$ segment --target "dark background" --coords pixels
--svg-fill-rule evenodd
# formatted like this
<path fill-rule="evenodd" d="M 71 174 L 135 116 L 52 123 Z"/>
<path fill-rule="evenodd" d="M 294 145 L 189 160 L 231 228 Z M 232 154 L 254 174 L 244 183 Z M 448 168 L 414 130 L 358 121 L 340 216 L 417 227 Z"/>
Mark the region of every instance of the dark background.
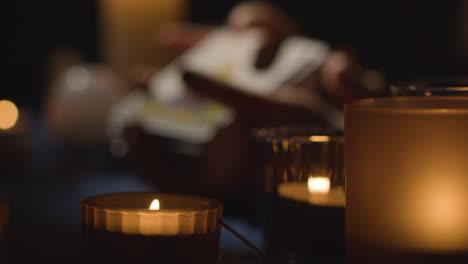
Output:
<path fill-rule="evenodd" d="M 5 47 L 2 54 L 3 70 L 0 98 L 13 100 L 22 108 L 29 110 L 30 117 L 28 129 L 17 135 L 0 134 L 0 164 L 0 206 L 6 205 L 9 209 L 10 222 L 6 231 L 6 236 L 12 256 L 36 256 L 48 261 L 52 257 L 69 261 L 71 256 L 78 256 L 81 235 L 79 201 L 85 197 L 99 193 L 119 191 L 159 191 L 156 187 L 141 176 L 124 161 L 111 159 L 107 146 L 89 146 L 63 145 L 51 134 L 42 114 L 47 90 L 46 79 L 46 66 L 51 54 L 59 48 L 70 48 L 80 51 L 88 62 L 100 62 L 97 24 L 98 18 L 97 6 L 98 0 L 47 0 L 39 1 L 9 0 L 2 4 L 2 17 L 5 21 L 1 40 Z M 382 71 L 391 83 L 431 75 L 463 74 L 467 64 L 460 51 L 461 1 L 439 1 L 435 4 L 424 1 L 306 1 L 278 0 L 273 2 L 298 21 L 307 36 L 323 39 L 336 48 L 351 47 L 356 51 L 363 65 Z M 198 23 L 216 25 L 222 24 L 230 9 L 240 1 L 223 0 L 211 1 L 191 0 L 186 20 Z M 224 233 L 221 240 L 223 251 L 236 256 L 239 249 L 252 260 L 252 252 L 231 235 Z M 234 218 L 227 221 L 256 244 L 260 243 L 262 236 L 258 229 Z M 226 214 L 237 211 L 235 207 L 226 204 Z M 0 262 L 2 263 L 2 238 L 0 234 Z M 152 151 L 147 157 L 155 158 Z M 247 203 L 239 202 L 245 208 Z M 250 201 L 251 208 L 256 205 Z M 239 197 L 247 196 L 243 192 Z"/>
<path fill-rule="evenodd" d="M 431 3 L 427 1 L 294 1 L 271 1 L 279 6 L 299 22 L 307 35 L 326 40 L 336 47 L 352 47 L 356 50 L 364 65 L 383 71 L 391 82 L 410 79 L 433 74 L 462 74 L 465 63 L 458 51 L 461 1 L 439 1 Z M 99 61 L 97 30 L 97 0 L 46 0 L 44 1 L 7 1 L 2 8 L 7 21 L 2 40 L 6 42 L 7 48 L 3 54 L 7 58 L 3 62 L 7 69 L 4 82 L 0 91 L 0 97 L 11 99 L 26 107 L 40 108 L 44 92 L 44 68 L 47 58 L 56 48 L 71 47 L 83 52 L 90 62 Z M 207 24 L 217 24 L 222 23 L 228 12 L 238 1 L 227 0 L 209 1 L 192 0 L 186 20 Z"/>

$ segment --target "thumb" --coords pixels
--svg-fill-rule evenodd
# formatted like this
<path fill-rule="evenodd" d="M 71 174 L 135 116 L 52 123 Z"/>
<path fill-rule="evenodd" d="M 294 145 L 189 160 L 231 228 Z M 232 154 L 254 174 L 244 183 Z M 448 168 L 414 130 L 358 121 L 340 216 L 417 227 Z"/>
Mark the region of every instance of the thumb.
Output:
<path fill-rule="evenodd" d="M 366 70 L 360 65 L 356 56 L 349 52 L 343 51 L 334 51 L 329 56 L 327 60 L 324 64 L 321 71 L 321 79 L 323 92 L 335 103 L 341 106 L 356 99 L 362 98 L 379 96 L 384 84 L 383 76 L 379 72 Z"/>

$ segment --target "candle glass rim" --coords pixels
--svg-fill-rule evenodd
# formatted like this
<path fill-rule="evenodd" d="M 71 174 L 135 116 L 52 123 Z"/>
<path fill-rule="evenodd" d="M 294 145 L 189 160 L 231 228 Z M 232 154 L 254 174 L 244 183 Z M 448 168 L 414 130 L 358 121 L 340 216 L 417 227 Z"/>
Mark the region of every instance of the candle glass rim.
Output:
<path fill-rule="evenodd" d="M 270 143 L 275 142 L 280 142 L 286 140 L 290 140 L 296 137 L 306 137 L 318 135 L 322 136 L 342 136 L 342 132 L 332 128 L 324 126 L 314 125 L 282 125 L 280 126 L 274 126 L 262 127 L 254 129 L 251 134 L 255 140 L 262 142 Z"/>
<path fill-rule="evenodd" d="M 451 114 L 468 115 L 468 97 L 458 96 L 400 96 L 398 97 L 390 97 L 368 98 L 354 101 L 345 105 L 345 112 L 365 112 L 369 113 L 402 114 L 419 114 L 423 115 L 428 114 L 434 115 L 440 114 L 444 115 Z"/>
<path fill-rule="evenodd" d="M 222 208 L 222 203 L 215 199 L 210 198 L 201 196 L 178 194 L 173 193 L 157 192 L 112 192 L 110 193 L 99 194 L 85 198 L 81 202 L 82 205 L 87 205 L 91 207 L 99 210 L 103 210 L 109 213 L 125 213 L 152 214 L 175 213 L 195 213 L 201 211 Z M 159 199 L 165 197 L 184 197 L 194 199 L 200 199 L 202 205 L 198 207 L 188 208 L 174 208 L 153 210 L 148 207 L 143 208 L 134 208 L 114 206 L 109 206 L 101 204 L 96 202 L 96 199 L 103 197 L 117 196 L 115 195 L 158 195 L 153 199 Z"/>
<path fill-rule="evenodd" d="M 414 84 L 415 85 L 401 86 L 396 85 L 390 86 L 391 95 L 396 96 L 452 96 L 459 96 L 468 95 L 468 85 L 440 86 L 430 86 Z"/>
<path fill-rule="evenodd" d="M 435 95 L 444 96 L 464 96 L 468 95 L 468 75 L 441 75 L 437 76 L 422 76 L 422 78 L 395 83 L 389 85 L 389 91 L 391 95 L 396 96 L 431 96 Z"/>

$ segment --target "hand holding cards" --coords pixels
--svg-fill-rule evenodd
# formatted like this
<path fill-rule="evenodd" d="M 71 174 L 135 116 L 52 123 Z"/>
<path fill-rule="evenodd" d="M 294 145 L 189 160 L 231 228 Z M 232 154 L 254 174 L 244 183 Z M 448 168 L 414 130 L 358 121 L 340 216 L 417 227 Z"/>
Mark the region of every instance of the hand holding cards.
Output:
<path fill-rule="evenodd" d="M 195 92 L 225 103 L 253 121 L 260 124 L 285 123 L 300 123 L 323 122 L 336 128 L 342 128 L 341 110 L 322 98 L 313 87 L 318 87 L 318 70 L 328 56 L 328 46 L 324 43 L 319 41 L 301 37 L 289 37 L 281 43 L 270 66 L 263 69 L 256 69 L 255 64 L 257 56 L 265 41 L 261 31 L 251 30 L 241 32 L 228 29 L 221 28 L 212 32 L 200 42 L 154 78 L 151 85 L 151 92 L 157 98 L 164 101 L 173 100 L 185 94 L 185 85 Z M 180 78 L 182 70 L 184 74 L 184 83 Z"/>

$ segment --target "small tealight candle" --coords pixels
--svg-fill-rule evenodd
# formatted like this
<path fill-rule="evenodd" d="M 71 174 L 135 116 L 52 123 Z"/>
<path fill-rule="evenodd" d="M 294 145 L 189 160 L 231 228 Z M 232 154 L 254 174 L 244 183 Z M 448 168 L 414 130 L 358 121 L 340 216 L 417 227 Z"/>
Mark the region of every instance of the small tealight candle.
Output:
<path fill-rule="evenodd" d="M 342 137 L 319 136 L 299 137 L 290 139 L 289 154 L 290 161 L 287 170 L 289 174 L 287 179 L 277 185 L 278 203 L 278 219 L 280 239 L 283 247 L 287 247 L 297 251 L 297 254 L 304 254 L 306 259 L 320 259 L 320 261 L 341 261 L 344 257 L 344 218 L 345 196 L 343 177 L 341 174 L 343 147 Z"/>
<path fill-rule="evenodd" d="M 220 223 L 222 215 L 222 205 L 218 202 L 208 198 L 170 194 L 144 193 L 115 193 L 90 197 L 81 202 L 83 219 L 85 255 L 93 258 L 123 260 L 143 262 L 154 262 L 154 259 L 161 259 L 168 263 L 217 263 L 218 255 Z"/>

